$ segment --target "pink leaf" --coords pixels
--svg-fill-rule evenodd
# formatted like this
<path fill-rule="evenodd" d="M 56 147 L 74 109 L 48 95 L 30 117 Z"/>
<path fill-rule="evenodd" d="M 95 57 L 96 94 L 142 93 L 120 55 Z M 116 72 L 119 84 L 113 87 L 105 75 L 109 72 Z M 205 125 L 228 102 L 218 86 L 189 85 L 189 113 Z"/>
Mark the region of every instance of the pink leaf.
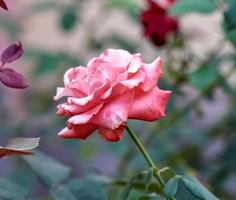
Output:
<path fill-rule="evenodd" d="M 7 6 L 3 0 L 0 0 L 0 7 L 6 10 L 8 10 Z"/>
<path fill-rule="evenodd" d="M 23 76 L 12 69 L 8 68 L 4 68 L 0 70 L 0 81 L 5 85 L 9 87 L 14 88 L 23 89 L 28 87 L 29 86 L 27 82 Z"/>
<path fill-rule="evenodd" d="M 22 44 L 20 42 L 17 44 L 13 44 L 7 47 L 3 52 L 1 56 L 1 59 L 2 63 L 10 63 L 16 60 L 22 56 L 23 52 Z"/>

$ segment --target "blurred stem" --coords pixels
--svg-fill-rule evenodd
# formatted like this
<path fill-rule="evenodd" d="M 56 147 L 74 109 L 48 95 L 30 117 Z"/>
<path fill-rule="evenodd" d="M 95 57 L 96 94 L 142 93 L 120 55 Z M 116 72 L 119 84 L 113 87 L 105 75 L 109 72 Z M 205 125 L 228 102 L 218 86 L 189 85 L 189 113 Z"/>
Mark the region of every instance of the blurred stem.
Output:
<path fill-rule="evenodd" d="M 155 178 L 156 177 L 160 184 L 161 188 L 165 187 L 164 186 L 164 182 L 162 178 L 159 174 L 158 172 L 158 168 L 153 161 L 145 148 L 133 130 L 127 125 L 126 128 L 127 131 L 134 142 L 140 151 L 150 167 L 154 169 L 155 169 L 154 174 Z"/>

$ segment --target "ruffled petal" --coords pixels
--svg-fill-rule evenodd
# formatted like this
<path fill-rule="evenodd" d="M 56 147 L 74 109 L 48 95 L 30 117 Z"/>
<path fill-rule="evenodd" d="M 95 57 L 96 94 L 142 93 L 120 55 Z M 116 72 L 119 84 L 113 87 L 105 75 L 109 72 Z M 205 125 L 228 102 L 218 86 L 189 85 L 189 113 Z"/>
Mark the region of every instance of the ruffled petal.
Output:
<path fill-rule="evenodd" d="M 60 116 L 73 116 L 76 112 L 77 114 L 77 111 L 76 106 L 68 104 L 69 103 L 61 103 L 63 104 L 59 104 L 57 107 L 57 111 L 56 114 Z"/>
<path fill-rule="evenodd" d="M 65 86 L 67 86 L 71 88 L 73 88 L 79 91 L 85 93 L 83 94 L 88 94 L 90 90 L 88 82 L 89 80 L 89 72 L 87 68 L 80 66 L 78 67 L 72 68 L 66 71 L 65 75 L 64 76 L 64 82 Z"/>
<path fill-rule="evenodd" d="M 98 113 L 102 107 L 103 105 L 103 103 L 102 103 L 98 105 L 88 111 L 81 114 L 76 115 L 70 118 L 69 119 L 67 122 L 69 127 L 75 125 L 88 123 L 89 121 L 93 116 L 94 115 Z"/>
<path fill-rule="evenodd" d="M 99 87 L 96 88 L 92 93 L 87 96 L 80 98 L 72 97 L 68 97 L 68 103 L 71 104 L 76 104 L 78 106 L 86 106 L 90 107 L 92 106 L 88 104 L 91 103 L 92 105 L 93 106 L 99 103 L 100 101 L 100 97 L 110 88 L 111 84 L 109 81 L 106 81 L 104 84 Z"/>
<path fill-rule="evenodd" d="M 89 103 L 94 97 L 94 93 L 91 93 L 90 95 L 83 97 L 79 98 L 75 97 L 68 97 L 68 103 L 71 104 L 75 104 L 81 106 L 83 106 Z"/>
<path fill-rule="evenodd" d="M 107 141 L 115 142 L 121 140 L 123 132 L 125 128 L 125 125 L 121 125 L 120 127 L 114 130 L 106 128 L 104 128 L 100 127 L 99 130 L 99 134 L 101 137 L 102 138 Z"/>
<path fill-rule="evenodd" d="M 90 122 L 98 126 L 100 126 L 111 129 L 113 130 L 118 128 L 122 123 L 127 121 L 128 116 L 129 112 L 129 109 L 131 105 L 133 94 L 133 92 L 131 91 L 127 93 L 114 99 L 106 105 L 104 105 L 102 109 L 92 118 Z"/>
<path fill-rule="evenodd" d="M 127 72 L 130 73 L 135 73 L 141 68 L 142 62 L 142 58 L 140 53 L 136 53 L 138 54 L 134 54 L 132 59 L 128 67 Z"/>
<path fill-rule="evenodd" d="M 56 95 L 53 97 L 54 101 L 58 100 L 65 96 L 76 96 L 74 95 L 78 94 L 75 90 L 67 87 L 63 88 L 64 87 L 58 87 L 57 90 Z"/>
<path fill-rule="evenodd" d="M 104 60 L 113 64 L 120 67 L 125 67 L 129 64 L 132 59 L 133 56 L 127 51 L 119 49 L 107 49 L 105 52 L 100 55 L 100 58 L 104 59 Z"/>
<path fill-rule="evenodd" d="M 141 70 L 139 70 L 139 71 L 133 74 L 132 72 L 132 74 L 128 74 L 128 78 L 125 80 L 119 81 L 120 84 L 130 89 L 132 89 L 137 86 L 141 83 L 144 82 L 145 78 L 145 75 L 143 71 Z"/>
<path fill-rule="evenodd" d="M 146 78 L 143 84 L 141 85 L 144 91 L 148 91 L 155 87 L 156 86 L 158 81 L 161 77 L 162 73 L 162 60 L 160 57 L 158 58 L 150 64 L 145 64 L 143 65 L 143 69 L 146 75 Z"/>
<path fill-rule="evenodd" d="M 67 127 L 61 130 L 58 134 L 60 137 L 67 138 L 78 138 L 85 139 L 94 132 L 97 128 L 96 126 L 88 124 L 84 124 L 82 125 L 78 125 L 74 126 L 70 129 Z"/>
<path fill-rule="evenodd" d="M 98 67 L 99 67 L 102 62 L 104 62 L 103 59 L 99 58 L 100 57 L 97 57 L 93 58 L 89 61 L 87 65 L 87 70 L 88 68 L 89 73 L 91 73 L 95 72 Z"/>
<path fill-rule="evenodd" d="M 171 91 L 163 90 L 160 89 L 156 87 L 151 90 L 152 91 L 146 92 L 139 90 L 135 91 L 129 115 L 130 120 L 131 119 L 136 119 L 148 121 L 152 121 L 157 120 L 165 116 L 165 109 L 171 93 Z"/>
<path fill-rule="evenodd" d="M 117 67 L 114 65 L 112 64 L 114 63 L 107 62 L 103 62 L 100 66 L 99 68 L 101 71 L 103 75 L 103 77 L 104 77 L 109 80 L 112 81 L 116 80 L 116 79 L 120 73 L 121 74 L 124 70 L 124 68 Z"/>

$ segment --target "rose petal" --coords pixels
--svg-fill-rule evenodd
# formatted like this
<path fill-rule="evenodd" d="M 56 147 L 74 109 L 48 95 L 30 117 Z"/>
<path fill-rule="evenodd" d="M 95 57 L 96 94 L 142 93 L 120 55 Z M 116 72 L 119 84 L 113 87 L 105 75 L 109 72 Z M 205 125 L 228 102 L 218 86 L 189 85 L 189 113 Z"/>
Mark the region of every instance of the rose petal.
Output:
<path fill-rule="evenodd" d="M 161 78 L 162 72 L 162 60 L 159 56 L 157 59 L 150 64 L 144 64 L 143 66 L 143 70 L 145 73 L 146 74 L 146 78 L 143 84 L 142 83 L 142 87 L 144 91 L 148 91 L 157 85 L 158 80 Z"/>
<path fill-rule="evenodd" d="M 85 105 L 89 102 L 94 98 L 94 93 L 93 93 L 89 95 L 84 97 L 79 98 L 75 97 L 68 97 L 68 103 L 71 104 L 73 103 L 78 105 L 81 106 Z"/>
<path fill-rule="evenodd" d="M 130 73 L 136 73 L 140 68 L 142 64 L 142 58 L 140 53 L 136 53 L 138 54 L 134 54 L 132 59 L 128 67 L 127 72 Z"/>
<path fill-rule="evenodd" d="M 133 95 L 133 92 L 131 91 L 127 93 L 114 99 L 106 105 L 92 118 L 90 122 L 99 126 L 105 127 L 113 130 L 119 127 L 122 123 L 127 121 L 130 106 Z"/>
<path fill-rule="evenodd" d="M 96 88 L 92 93 L 87 96 L 81 98 L 73 97 L 68 97 L 68 103 L 71 104 L 71 103 L 75 104 L 79 106 L 84 106 L 90 103 L 90 101 L 93 105 L 99 103 L 100 99 L 99 101 L 100 96 L 104 94 L 107 90 L 109 90 L 111 83 L 108 81 L 106 82 L 102 85 L 101 86 Z"/>
<path fill-rule="evenodd" d="M 78 125 L 74 126 L 70 129 L 67 127 L 61 130 L 58 134 L 60 137 L 67 138 L 76 138 L 85 139 L 94 132 L 97 128 L 96 126 L 87 124 L 81 124 L 83 125 Z"/>
<path fill-rule="evenodd" d="M 57 90 L 56 94 L 53 98 L 54 101 L 58 100 L 65 96 L 80 96 L 83 94 L 79 94 L 79 92 L 74 89 L 66 87 L 65 88 L 61 87 L 58 87 Z"/>
<path fill-rule="evenodd" d="M 75 89 L 81 92 L 85 95 L 90 93 L 90 90 L 88 82 L 89 82 L 89 73 L 87 68 L 81 66 L 79 67 L 72 68 L 68 70 L 67 70 L 64 76 L 64 82 L 65 86 L 67 86 L 71 88 Z"/>
<path fill-rule="evenodd" d="M 161 90 L 160 89 L 156 87 L 151 90 L 152 91 L 146 92 L 139 90 L 135 91 L 134 97 L 131 106 L 129 116 L 129 118 L 134 119 L 136 119 L 148 121 L 152 121 L 157 120 L 165 116 L 165 110 L 171 91 Z"/>
<path fill-rule="evenodd" d="M 124 124 L 123 126 L 122 124 L 120 127 L 114 130 L 106 128 L 104 128 L 100 127 L 99 130 L 99 134 L 101 137 L 102 138 L 107 141 L 115 142 L 121 140 L 123 132 L 125 128 Z"/>
<path fill-rule="evenodd" d="M 61 103 L 63 104 L 59 104 L 57 107 L 57 111 L 56 114 L 60 116 L 71 116 L 81 113 L 80 108 L 78 108 L 78 106 L 71 104 L 65 103 Z M 83 110 L 84 112 L 86 111 L 84 110 Z"/>
<path fill-rule="evenodd" d="M 109 80 L 112 81 L 116 80 L 117 76 L 123 72 L 124 70 L 123 68 L 119 68 L 114 65 L 111 63 L 107 62 L 103 62 L 99 67 L 99 68 L 102 72 L 102 74 L 104 78 Z"/>
<path fill-rule="evenodd" d="M 137 86 L 141 83 L 144 82 L 145 78 L 145 73 L 141 70 L 140 69 L 137 73 L 133 74 L 128 74 L 128 76 L 126 80 L 119 81 L 119 83 L 128 88 L 131 89 Z"/>
<path fill-rule="evenodd" d="M 88 111 L 78 115 L 76 115 L 72 117 L 68 120 L 68 125 L 70 126 L 71 124 L 75 125 L 76 124 L 84 124 L 88 122 L 89 122 L 89 121 L 93 116 L 94 115 L 98 113 L 102 107 L 103 105 L 103 103 L 102 103 L 98 105 Z"/>
<path fill-rule="evenodd" d="M 104 53 L 100 55 L 100 58 L 104 59 L 104 60 L 120 67 L 125 67 L 129 64 L 132 59 L 132 55 L 127 51 L 119 49 L 107 49 Z"/>

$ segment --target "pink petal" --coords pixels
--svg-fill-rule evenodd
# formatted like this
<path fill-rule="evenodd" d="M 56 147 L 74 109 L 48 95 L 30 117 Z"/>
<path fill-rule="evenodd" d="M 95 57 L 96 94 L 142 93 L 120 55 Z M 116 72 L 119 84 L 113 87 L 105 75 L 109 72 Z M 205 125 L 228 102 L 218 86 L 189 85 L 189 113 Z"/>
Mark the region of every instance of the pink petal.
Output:
<path fill-rule="evenodd" d="M 84 124 L 89 122 L 89 121 L 93 116 L 94 115 L 98 113 L 102 107 L 103 105 L 103 103 L 102 103 L 98 105 L 88 111 L 81 114 L 76 115 L 70 118 L 67 122 L 68 122 L 68 126 L 73 125 Z"/>
<path fill-rule="evenodd" d="M 100 102 L 100 97 L 108 90 L 109 90 L 111 83 L 108 81 L 106 82 L 102 85 L 101 86 L 96 88 L 92 93 L 87 96 L 81 98 L 71 97 L 68 98 L 68 103 L 71 104 L 75 104 L 79 106 L 83 106 L 88 105 L 88 107 L 90 107 L 89 102 L 90 104 L 90 101 L 93 106 L 98 103 Z"/>
<path fill-rule="evenodd" d="M 123 126 L 122 124 L 120 127 L 114 130 L 108 129 L 109 128 L 104 128 L 100 127 L 99 130 L 99 134 L 104 140 L 114 142 L 119 141 L 122 137 L 123 132 L 125 128 L 124 124 Z"/>
<path fill-rule="evenodd" d="M 127 121 L 129 110 L 129 109 L 131 105 L 131 101 L 133 96 L 133 92 L 131 91 L 127 93 L 114 99 L 112 99 L 112 101 L 106 105 L 92 118 L 90 122 L 99 126 L 105 127 L 113 130 L 118 128 L 122 123 Z"/>
<path fill-rule="evenodd" d="M 124 70 L 124 68 L 120 68 L 115 66 L 114 64 L 113 66 L 113 63 L 108 62 L 104 62 L 100 65 L 99 69 L 102 71 L 103 77 L 104 77 L 109 80 L 112 81 L 114 81 L 120 73 L 121 74 Z"/>
<path fill-rule="evenodd" d="M 63 103 L 61 105 L 60 103 L 57 107 L 57 115 L 64 116 L 72 116 L 77 114 L 81 114 L 79 113 L 84 112 L 88 109 L 80 109 L 82 108 L 78 106 L 73 104 Z"/>
<path fill-rule="evenodd" d="M 104 59 L 104 60 L 109 62 L 113 64 L 122 67 L 120 66 L 126 67 L 130 62 L 132 58 L 132 55 L 127 51 L 119 49 L 107 49 L 104 53 L 100 55 L 100 58 Z"/>
<path fill-rule="evenodd" d="M 60 99 L 65 96 L 78 96 L 78 93 L 73 89 L 67 87 L 63 88 L 64 87 L 58 87 L 57 90 L 56 94 L 53 98 L 55 102 L 56 101 Z"/>
<path fill-rule="evenodd" d="M 67 70 L 64 76 L 64 82 L 65 86 L 69 86 L 67 87 L 73 88 L 85 94 L 88 94 L 90 90 L 88 82 L 89 80 L 89 73 L 87 68 L 81 66 L 79 67 L 72 68 L 68 70 Z"/>
<path fill-rule="evenodd" d="M 94 58 L 93 58 L 88 62 L 87 67 L 87 68 L 89 71 L 91 73 L 95 71 L 96 71 L 96 70 L 100 65 L 103 61 L 104 63 L 104 60 L 102 58 L 96 57 Z"/>
<path fill-rule="evenodd" d="M 140 68 L 142 64 L 142 61 L 141 54 L 139 53 L 135 54 L 134 54 L 132 59 L 129 65 L 127 72 L 130 73 L 136 73 Z"/>
<path fill-rule="evenodd" d="M 134 74 L 130 74 L 126 75 L 128 76 L 126 80 L 120 81 L 119 82 L 119 83 L 128 88 L 131 89 L 137 86 L 141 83 L 144 82 L 145 78 L 145 75 L 143 71 L 141 70 L 140 70 Z"/>
<path fill-rule="evenodd" d="M 165 109 L 170 96 L 171 92 L 166 90 L 162 90 L 156 87 L 151 90 L 152 91 L 146 92 L 139 90 L 135 91 L 135 92 L 129 115 L 129 118 L 134 119 L 136 119 L 148 121 L 152 121 L 157 120 L 165 116 Z"/>
<path fill-rule="evenodd" d="M 62 129 L 58 134 L 60 136 L 64 138 L 78 138 L 85 139 L 94 132 L 97 128 L 96 126 L 88 124 L 84 124 L 82 125 L 78 125 L 74 126 L 70 129 L 66 127 L 67 128 Z"/>
<path fill-rule="evenodd" d="M 81 106 L 83 106 L 89 103 L 94 97 L 94 93 L 93 93 L 89 95 L 84 97 L 79 98 L 75 97 L 68 97 L 68 103 L 71 104 L 73 103 L 74 104 Z"/>
<path fill-rule="evenodd" d="M 157 59 L 150 64 L 145 64 L 143 65 L 143 69 L 146 75 L 146 78 L 143 84 L 142 83 L 142 87 L 144 91 L 148 91 L 155 87 L 156 86 L 158 81 L 161 77 L 162 73 L 162 60 L 159 56 Z"/>

